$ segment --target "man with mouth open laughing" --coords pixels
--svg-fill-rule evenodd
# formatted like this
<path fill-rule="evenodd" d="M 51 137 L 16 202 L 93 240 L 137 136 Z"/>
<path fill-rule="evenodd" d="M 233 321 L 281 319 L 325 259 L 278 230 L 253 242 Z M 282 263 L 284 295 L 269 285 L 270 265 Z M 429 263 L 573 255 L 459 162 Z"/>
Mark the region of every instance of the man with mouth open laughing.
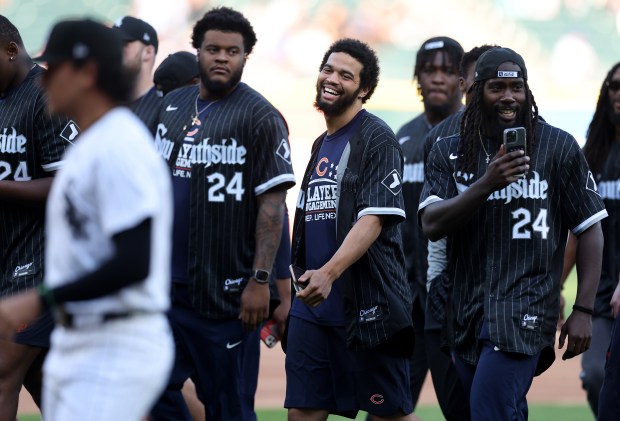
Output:
<path fill-rule="evenodd" d="M 297 279 L 305 288 L 296 294 L 291 307 L 286 360 L 287 385 L 285 407 L 289 408 L 288 420 L 325 420 L 330 412 L 354 418 L 358 410 L 368 411 L 376 419 L 414 420 L 409 383 L 409 360 L 412 348 L 411 292 L 406 279 L 400 227 L 405 215 L 402 193 L 402 154 L 393 132 L 383 121 L 363 109 L 363 105 L 372 95 L 378 83 L 379 68 L 376 53 L 367 45 L 354 39 L 343 39 L 332 44 L 322 61 L 316 87 L 317 92 L 315 106 L 325 117 L 327 131 L 315 141 L 300 191 L 293 232 L 292 253 L 293 264 L 307 271 Z"/>
<path fill-rule="evenodd" d="M 569 339 L 563 359 L 575 357 L 588 349 L 591 337 L 591 313 L 601 268 L 603 240 L 600 222 L 607 214 L 583 154 L 571 135 L 538 119 L 538 110 L 527 82 L 528 76 L 523 57 L 508 48 L 494 48 L 484 53 L 476 63 L 472 96 L 463 115 L 459 134 L 440 139 L 433 145 L 427 161 L 426 176 L 418 213 L 422 228 L 431 241 L 449 236 L 448 275 L 453 285 L 450 312 L 450 344 L 459 376 L 469 394 L 472 420 L 527 420 L 526 394 L 534 377 L 548 368 L 553 361 L 556 326 L 559 312 L 559 293 L 563 254 L 569 229 L 577 238 L 578 291 L 573 311 L 562 328 L 559 340 L 560 349 Z M 526 150 L 506 152 L 502 143 L 503 129 L 524 126 L 527 134 Z"/>

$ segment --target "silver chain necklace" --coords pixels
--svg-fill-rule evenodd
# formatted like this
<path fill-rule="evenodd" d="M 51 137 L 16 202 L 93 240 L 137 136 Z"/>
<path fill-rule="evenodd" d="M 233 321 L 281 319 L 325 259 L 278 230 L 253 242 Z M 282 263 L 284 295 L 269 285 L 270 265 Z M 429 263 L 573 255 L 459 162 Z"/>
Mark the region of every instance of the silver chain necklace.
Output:
<path fill-rule="evenodd" d="M 486 160 L 485 158 L 487 165 L 490 161 L 490 155 L 487 151 L 484 145 L 484 144 L 480 130 L 479 128 L 478 131 L 480 143 L 486 156 Z"/>

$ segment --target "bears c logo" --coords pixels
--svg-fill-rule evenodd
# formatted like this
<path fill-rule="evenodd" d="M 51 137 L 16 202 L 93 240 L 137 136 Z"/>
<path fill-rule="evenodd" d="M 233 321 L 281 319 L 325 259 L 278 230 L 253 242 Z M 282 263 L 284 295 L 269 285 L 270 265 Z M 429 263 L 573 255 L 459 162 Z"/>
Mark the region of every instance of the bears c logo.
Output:
<path fill-rule="evenodd" d="M 379 394 L 373 394 L 370 398 L 370 400 L 373 404 L 378 405 L 379 405 L 385 402 L 383 395 Z"/>

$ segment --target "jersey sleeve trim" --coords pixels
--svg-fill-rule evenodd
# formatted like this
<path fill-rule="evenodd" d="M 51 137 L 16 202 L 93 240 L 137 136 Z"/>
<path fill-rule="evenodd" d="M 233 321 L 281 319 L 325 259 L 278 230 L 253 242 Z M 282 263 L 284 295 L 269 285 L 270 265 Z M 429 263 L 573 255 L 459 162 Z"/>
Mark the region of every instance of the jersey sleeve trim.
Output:
<path fill-rule="evenodd" d="M 296 183 L 295 176 L 291 172 L 287 174 L 282 174 L 269 180 L 264 183 L 259 185 L 254 188 L 254 192 L 257 196 L 262 194 L 276 186 L 286 183 L 292 183 L 291 187 Z"/>
<path fill-rule="evenodd" d="M 389 207 L 368 207 L 359 212 L 357 217 L 358 221 L 362 216 L 369 215 L 392 215 L 399 216 L 406 219 L 406 214 L 404 210 L 399 208 Z"/>
<path fill-rule="evenodd" d="M 590 217 L 572 229 L 571 230 L 574 235 L 578 235 L 582 233 L 597 222 L 607 217 L 608 215 L 607 210 L 603 209 Z"/>
<path fill-rule="evenodd" d="M 63 166 L 64 162 L 65 161 L 58 161 L 56 162 L 45 164 L 42 165 L 43 170 L 47 172 L 53 172 L 58 170 Z"/>
<path fill-rule="evenodd" d="M 445 200 L 435 195 L 431 195 L 419 204 L 418 211 L 419 212 L 426 207 L 433 203 L 438 202 L 443 200 Z"/>

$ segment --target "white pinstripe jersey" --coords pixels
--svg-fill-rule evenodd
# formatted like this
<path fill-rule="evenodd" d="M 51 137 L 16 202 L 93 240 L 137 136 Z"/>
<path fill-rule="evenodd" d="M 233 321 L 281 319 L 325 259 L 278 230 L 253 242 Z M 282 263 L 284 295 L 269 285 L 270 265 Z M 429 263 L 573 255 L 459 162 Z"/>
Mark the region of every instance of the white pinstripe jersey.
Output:
<path fill-rule="evenodd" d="M 467 362 L 476 363 L 478 356 L 478 338 L 483 318 L 487 321 L 491 341 L 502 350 L 532 355 L 547 347 L 553 347 L 559 310 L 559 282 L 567 233 L 569 229 L 577 235 L 608 215 L 581 150 L 571 135 L 542 121 L 537 124 L 537 143 L 533 152 L 527 153 L 530 157 L 530 169 L 526 177 L 490 195 L 468 223 L 449 237 L 451 242 L 448 271 L 453 284 L 454 335 L 453 344 L 457 353 Z M 456 171 L 459 136 L 455 135 L 437 141 L 432 148 L 427 161 L 426 178 L 419 208 L 420 213 L 432 203 L 456 196 L 486 172 L 485 156 L 481 148 L 478 155 L 478 174 L 466 174 Z M 499 147 L 499 143 L 491 146 L 488 152 L 494 157 Z"/>

